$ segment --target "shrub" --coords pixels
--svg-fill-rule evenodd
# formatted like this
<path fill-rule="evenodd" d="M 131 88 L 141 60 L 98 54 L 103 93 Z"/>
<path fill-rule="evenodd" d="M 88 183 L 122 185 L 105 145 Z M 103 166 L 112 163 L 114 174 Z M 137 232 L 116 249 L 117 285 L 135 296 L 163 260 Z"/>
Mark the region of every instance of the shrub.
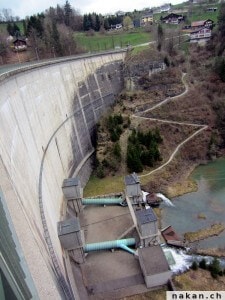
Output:
<path fill-rule="evenodd" d="M 137 165 L 144 165 L 152 167 L 156 161 L 158 161 L 162 160 L 158 147 L 158 144 L 162 142 L 162 137 L 161 137 L 158 129 L 152 130 L 154 131 L 149 130 L 149 131 L 145 133 L 140 131 L 135 132 L 137 131 L 133 128 L 132 133 L 129 137 L 128 140 L 128 147 L 130 147 L 129 151 L 127 149 L 127 164 L 128 168 L 132 171 L 135 171 L 133 166 L 132 168 L 132 159 L 136 160 L 135 161 L 135 166 Z M 131 153 L 129 153 L 130 150 Z"/>
<path fill-rule="evenodd" d="M 103 164 L 99 164 L 99 165 L 96 170 L 96 176 L 99 178 L 104 178 L 105 176 L 104 169 L 102 165 Z"/>
<path fill-rule="evenodd" d="M 196 261 L 193 261 L 192 265 L 191 266 L 191 267 L 193 270 L 197 270 L 198 269 L 198 265 Z"/>
<path fill-rule="evenodd" d="M 224 83 L 225 81 L 225 62 L 224 58 L 220 57 L 217 57 L 215 60 L 214 69 L 216 74 L 218 74 L 220 78 Z"/>
<path fill-rule="evenodd" d="M 164 61 L 165 64 L 168 68 L 170 65 L 170 64 L 169 60 L 167 56 L 165 56 Z"/>
<path fill-rule="evenodd" d="M 117 141 L 113 147 L 113 153 L 116 158 L 118 158 L 119 162 L 121 159 L 121 148 L 119 143 Z"/>
<path fill-rule="evenodd" d="M 218 259 L 216 258 L 215 257 L 211 263 L 210 262 L 209 268 L 211 275 L 213 278 L 217 278 L 219 274 L 222 270 L 220 266 L 220 263 Z"/>
<path fill-rule="evenodd" d="M 202 269 L 207 269 L 206 260 L 203 258 L 199 263 L 199 267 Z"/>
<path fill-rule="evenodd" d="M 95 31 L 93 29 L 89 29 L 86 33 L 86 36 L 94 36 L 95 35 Z"/>

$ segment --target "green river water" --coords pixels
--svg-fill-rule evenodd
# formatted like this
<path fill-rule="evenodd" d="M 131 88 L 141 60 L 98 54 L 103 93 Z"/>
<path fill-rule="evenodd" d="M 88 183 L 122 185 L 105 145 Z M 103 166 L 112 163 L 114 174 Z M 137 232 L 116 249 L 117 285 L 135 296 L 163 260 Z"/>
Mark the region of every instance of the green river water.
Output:
<path fill-rule="evenodd" d="M 163 205 L 162 226 L 172 225 L 176 232 L 182 237 L 185 232 L 197 230 L 208 227 L 213 224 L 220 222 L 225 224 L 225 158 L 221 158 L 206 165 L 200 166 L 195 169 L 191 176 L 198 184 L 198 191 L 171 199 L 175 207 Z M 225 249 L 225 230 L 219 236 L 211 237 L 204 240 L 200 241 L 195 244 L 198 248 L 221 248 Z M 204 214 L 207 219 L 199 219 L 198 214 Z"/>

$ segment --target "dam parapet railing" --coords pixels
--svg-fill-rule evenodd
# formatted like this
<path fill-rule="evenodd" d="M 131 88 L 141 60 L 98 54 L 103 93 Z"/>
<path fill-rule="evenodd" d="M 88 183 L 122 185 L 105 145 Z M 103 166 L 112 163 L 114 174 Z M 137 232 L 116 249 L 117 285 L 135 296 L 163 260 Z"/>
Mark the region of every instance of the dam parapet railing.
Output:
<path fill-rule="evenodd" d="M 17 74 L 23 72 L 37 68 L 44 67 L 55 64 L 71 61 L 77 60 L 99 56 L 114 54 L 123 52 L 125 53 L 127 52 L 127 48 L 122 48 L 124 49 L 114 50 L 110 50 L 102 52 L 92 53 L 88 53 L 70 56 L 56 58 L 52 59 L 42 60 L 24 63 L 7 65 L 0 66 L 0 82 L 3 81 L 9 77 Z"/>

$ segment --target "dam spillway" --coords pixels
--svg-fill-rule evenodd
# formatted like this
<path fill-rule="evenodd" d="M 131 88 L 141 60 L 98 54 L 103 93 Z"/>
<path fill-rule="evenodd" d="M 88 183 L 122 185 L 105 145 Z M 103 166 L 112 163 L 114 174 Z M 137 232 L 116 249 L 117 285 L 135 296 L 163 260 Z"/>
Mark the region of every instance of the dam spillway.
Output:
<path fill-rule="evenodd" d="M 8 76 L 0 77 L 0 140 L 1 200 L 6 211 L 6 215 L 10 229 L 14 228 L 13 238 L 19 240 L 20 247 L 16 246 L 20 259 L 25 261 L 23 267 L 25 281 L 30 288 L 33 282 L 33 295 L 37 294 L 40 299 L 62 299 L 49 251 L 48 239 L 50 239 L 54 254 L 63 276 L 65 276 L 64 264 L 61 246 L 58 239 L 56 224 L 61 219 L 63 212 L 63 197 L 61 187 L 64 178 L 79 176 L 84 186 L 87 181 L 91 172 L 91 158 L 94 148 L 94 141 L 95 126 L 101 116 L 114 103 L 115 95 L 121 91 L 123 85 L 121 66 L 125 53 L 119 52 L 62 61 L 28 68 L 19 72 L 13 72 Z M 6 249 L 0 249 L 2 253 Z"/>

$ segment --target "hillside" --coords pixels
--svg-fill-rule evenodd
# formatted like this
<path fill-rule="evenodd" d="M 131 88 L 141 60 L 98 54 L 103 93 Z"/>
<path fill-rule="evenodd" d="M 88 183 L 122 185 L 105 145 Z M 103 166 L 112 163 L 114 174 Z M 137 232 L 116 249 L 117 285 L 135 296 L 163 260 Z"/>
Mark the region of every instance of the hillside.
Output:
<path fill-rule="evenodd" d="M 128 118 L 132 121 L 129 126 L 123 133 L 119 142 L 121 147 L 122 155 L 122 160 L 117 164 L 118 166 L 116 170 L 106 172 L 108 176 L 115 176 L 110 179 L 122 177 L 130 171 L 126 167 L 126 152 L 127 138 L 133 129 L 144 131 L 151 129 L 158 128 L 163 140 L 159 147 L 162 158 L 162 161 L 155 164 L 153 168 L 149 167 L 145 167 L 144 172 L 139 174 L 144 189 L 148 191 L 155 192 L 161 191 L 172 196 L 193 189 L 193 185 L 190 182 L 186 181 L 187 177 L 196 165 L 203 163 L 223 153 L 224 143 L 223 136 L 224 132 L 219 123 L 217 106 L 221 104 L 225 90 L 225 85 L 213 71 L 213 57 L 210 51 L 205 48 L 200 48 L 195 45 L 190 47 L 190 55 L 188 60 L 180 60 L 179 55 L 172 58 L 173 62 L 173 66 L 166 69 L 149 77 L 143 72 L 135 73 L 131 81 L 135 82 L 134 90 L 124 90 L 119 97 L 117 105 L 114 108 L 114 113 L 121 114 L 124 118 Z M 129 66 L 136 65 L 142 70 L 144 69 L 139 66 L 145 65 L 149 59 L 150 52 L 145 54 L 139 55 L 133 59 L 128 57 L 124 68 L 126 74 L 127 63 Z M 163 168 L 147 176 L 146 175 L 168 161 L 172 154 L 180 144 L 191 136 L 198 131 L 200 132 L 185 143 L 185 146 L 181 146 L 172 160 Z M 104 185 L 104 192 L 111 192 L 110 185 Z M 106 138 L 101 146 L 105 145 L 110 146 Z M 118 191 L 122 189 L 122 179 L 121 184 L 117 185 Z M 187 73 L 182 81 L 182 70 Z M 104 125 L 100 124 L 101 130 L 104 133 Z M 108 153 L 102 147 L 102 153 Z M 91 180 L 86 189 L 87 194 Z M 104 183 L 104 178 L 100 181 Z M 206 124 L 207 128 L 203 128 Z M 161 106 L 158 105 L 163 102 Z"/>

